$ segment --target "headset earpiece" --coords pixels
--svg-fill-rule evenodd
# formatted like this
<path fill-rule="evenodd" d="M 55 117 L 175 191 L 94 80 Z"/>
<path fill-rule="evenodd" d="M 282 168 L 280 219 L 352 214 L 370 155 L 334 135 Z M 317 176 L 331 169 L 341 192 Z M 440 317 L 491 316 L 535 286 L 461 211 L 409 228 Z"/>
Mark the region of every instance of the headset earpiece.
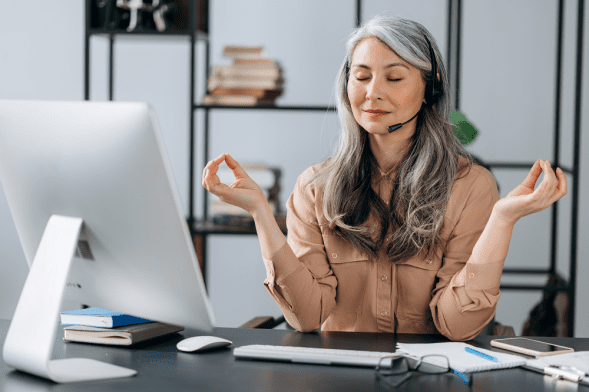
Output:
<path fill-rule="evenodd" d="M 433 106 L 439 99 L 443 93 L 443 86 L 442 82 L 438 78 L 437 64 L 434 51 L 430 42 L 426 35 L 423 35 L 428 45 L 429 50 L 430 54 L 431 67 L 432 69 L 429 77 L 426 83 L 425 99 L 428 106 Z"/>

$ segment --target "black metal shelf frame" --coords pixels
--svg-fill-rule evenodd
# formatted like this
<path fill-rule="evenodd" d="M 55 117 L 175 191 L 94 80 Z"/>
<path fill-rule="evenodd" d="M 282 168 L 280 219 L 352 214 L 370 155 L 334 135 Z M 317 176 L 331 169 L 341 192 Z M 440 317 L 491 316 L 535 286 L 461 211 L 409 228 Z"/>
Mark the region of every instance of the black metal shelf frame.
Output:
<path fill-rule="evenodd" d="M 197 31 L 195 18 L 200 0 L 191 1 L 190 32 L 149 33 L 111 32 L 89 28 L 90 7 L 86 6 L 86 15 L 84 93 L 85 100 L 89 100 L 90 48 L 90 36 L 96 35 L 109 37 L 109 100 L 113 100 L 113 77 L 114 55 L 113 50 L 116 35 L 190 36 L 190 88 L 189 121 L 190 125 L 189 168 L 189 210 L 187 220 L 192 235 L 203 235 L 201 251 L 203 275 L 206 283 L 206 270 L 207 236 L 215 234 L 241 234 L 256 235 L 255 229 L 248 228 L 238 229 L 229 229 L 213 225 L 208 219 L 207 209 L 208 195 L 204 191 L 203 204 L 203 220 L 197 222 L 194 214 L 195 152 L 195 111 L 204 110 L 203 168 L 209 160 L 209 114 L 211 110 L 254 110 L 335 112 L 335 107 L 298 105 L 245 107 L 239 106 L 207 106 L 196 103 L 195 50 L 197 41 L 202 41 L 205 46 L 205 77 L 209 77 L 210 53 L 209 35 Z M 580 146 L 581 104 L 582 93 L 584 0 L 578 0 L 576 52 L 575 102 L 574 125 L 574 155 L 572 168 L 565 168 L 560 165 L 560 129 L 563 32 L 564 0 L 558 0 L 556 72 L 554 134 L 554 158 L 553 167 L 560 167 L 564 172 L 572 175 L 573 181 L 569 284 L 548 289 L 546 285 L 500 285 L 503 290 L 545 291 L 550 290 L 565 291 L 569 294 L 568 335 L 574 337 L 574 312 L 575 308 L 578 218 Z M 461 31 L 462 19 L 462 0 L 448 0 L 448 45 L 447 66 L 450 82 L 454 88 L 451 93 L 450 100 L 452 109 L 459 109 Z M 503 273 L 510 274 L 528 274 L 553 276 L 557 274 L 556 267 L 558 202 L 551 205 L 551 252 L 549 268 L 504 268 Z M 534 163 L 512 162 L 484 162 L 491 168 L 501 169 L 528 170 Z M 362 0 L 356 0 L 356 27 L 362 22 Z"/>
<path fill-rule="evenodd" d="M 577 21 L 576 54 L 575 97 L 573 158 L 573 168 L 562 167 L 560 163 L 560 132 L 562 77 L 563 24 L 564 20 L 564 0 L 558 0 L 557 31 L 554 130 L 554 159 L 551 163 L 553 167 L 561 167 L 562 171 L 573 176 L 572 193 L 571 236 L 569 274 L 569 284 L 552 287 L 545 285 L 524 285 L 502 284 L 499 289 L 506 290 L 535 291 L 562 291 L 568 293 L 568 336 L 573 337 L 575 319 L 578 223 L 579 174 L 580 154 L 580 135 L 581 113 L 583 56 L 584 4 L 584 0 L 578 0 Z M 448 67 L 451 81 L 455 87 L 455 94 L 453 98 L 453 108 L 459 108 L 460 58 L 460 46 L 462 11 L 462 0 L 449 0 L 448 16 L 455 16 L 449 18 L 448 37 L 448 42 L 453 44 L 448 44 Z M 545 274 L 549 277 L 557 276 L 556 261 L 558 225 L 558 201 L 551 206 L 551 222 L 550 265 L 549 269 L 535 268 L 503 268 L 503 274 Z M 534 163 L 485 162 L 490 168 L 505 169 L 522 169 L 529 170 Z M 450 65 L 456 66 L 453 70 Z"/>

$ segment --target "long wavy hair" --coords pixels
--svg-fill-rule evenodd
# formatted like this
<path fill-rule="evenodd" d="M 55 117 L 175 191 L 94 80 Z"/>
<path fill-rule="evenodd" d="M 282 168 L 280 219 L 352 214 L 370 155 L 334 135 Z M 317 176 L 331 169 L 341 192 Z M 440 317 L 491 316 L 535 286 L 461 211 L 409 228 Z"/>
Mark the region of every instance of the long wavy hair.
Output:
<path fill-rule="evenodd" d="M 337 145 L 331 157 L 324 161 L 312 175 L 307 178 L 303 185 L 319 187 L 323 193 L 322 210 L 331 230 L 354 246 L 358 250 L 376 260 L 385 240 L 388 230 L 392 225 L 392 236 L 386 248 L 387 257 L 392 263 L 420 254 L 425 248 L 429 256 L 430 251 L 447 246 L 439 234 L 443 228 L 446 208 L 457 174 L 473 165 L 473 158 L 466 150 L 453 132 L 453 124 L 449 117 L 449 89 L 446 71 L 437 44 L 429 32 L 418 22 L 387 15 L 379 15 L 368 21 L 352 33 L 346 44 L 346 56 L 339 70 L 335 86 L 337 108 L 342 130 Z M 354 118 L 346 88 L 347 68 L 355 48 L 364 38 L 375 37 L 385 44 L 402 59 L 419 69 L 425 82 L 432 77 L 430 51 L 424 36 L 428 38 L 434 51 L 440 80 L 443 84 L 443 94 L 434 105 L 424 105 L 417 118 L 416 130 L 408 145 L 399 158 L 397 166 L 393 169 L 396 175 L 388 207 L 372 188 L 371 184 L 378 172 L 376 161 L 370 149 L 368 134 Z M 372 212 L 380 223 L 372 227 L 367 227 L 367 220 Z M 459 157 L 464 157 L 462 166 Z"/>

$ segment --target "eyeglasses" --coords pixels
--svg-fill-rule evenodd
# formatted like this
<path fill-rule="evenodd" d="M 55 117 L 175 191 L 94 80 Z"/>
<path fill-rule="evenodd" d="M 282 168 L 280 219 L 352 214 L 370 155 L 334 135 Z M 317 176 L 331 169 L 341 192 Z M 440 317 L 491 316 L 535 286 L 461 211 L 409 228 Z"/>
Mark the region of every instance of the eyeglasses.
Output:
<path fill-rule="evenodd" d="M 468 378 L 462 373 L 450 369 L 449 360 L 446 356 L 440 355 L 428 355 L 421 357 L 416 357 L 392 355 L 381 357 L 376 368 L 376 377 L 382 382 L 391 387 L 396 388 L 413 375 L 414 371 L 423 374 L 441 374 L 449 372 L 454 373 L 460 377 L 464 383 L 470 386 L 472 385 L 472 377 Z"/>

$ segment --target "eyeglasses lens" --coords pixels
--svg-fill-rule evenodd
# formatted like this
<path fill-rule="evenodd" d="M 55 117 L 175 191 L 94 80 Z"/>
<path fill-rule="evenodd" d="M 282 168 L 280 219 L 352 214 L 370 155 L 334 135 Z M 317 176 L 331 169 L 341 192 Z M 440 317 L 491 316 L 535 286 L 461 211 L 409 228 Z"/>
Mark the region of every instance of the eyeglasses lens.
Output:
<path fill-rule="evenodd" d="M 437 355 L 429 355 L 421 358 L 420 362 L 415 369 L 420 372 L 425 373 L 444 373 L 450 370 L 448 357 Z"/>

